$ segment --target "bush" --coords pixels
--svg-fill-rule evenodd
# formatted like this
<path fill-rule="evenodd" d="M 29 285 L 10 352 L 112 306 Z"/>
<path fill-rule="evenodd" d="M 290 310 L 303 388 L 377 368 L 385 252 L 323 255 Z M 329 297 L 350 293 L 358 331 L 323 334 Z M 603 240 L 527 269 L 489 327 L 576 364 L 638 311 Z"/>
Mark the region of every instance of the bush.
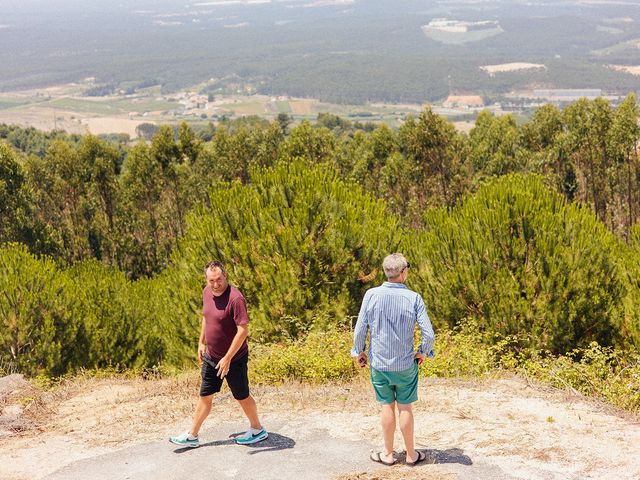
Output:
<path fill-rule="evenodd" d="M 505 345 L 504 341 L 492 346 L 484 342 L 474 323 L 462 323 L 454 329 L 443 328 L 436 331 L 435 357 L 425 360 L 421 367 L 421 375 L 427 377 L 431 376 L 448 378 L 455 377 L 481 377 L 495 374 L 500 365 L 500 359 Z"/>
<path fill-rule="evenodd" d="M 29 375 L 59 375 L 82 368 L 147 368 L 157 366 L 172 348 L 176 350 L 172 327 L 161 323 L 162 304 L 149 281 L 142 281 L 133 286 L 120 271 L 92 260 L 79 263 L 65 271 L 59 271 L 51 259 L 44 257 L 38 258 L 28 253 L 24 246 L 9 244 L 0 248 L 0 307 L 0 364 L 4 371 L 17 371 Z"/>
<path fill-rule="evenodd" d="M 311 167 L 299 160 L 290 164 L 281 164 L 272 169 L 258 169 L 251 172 L 252 184 L 222 183 L 210 190 L 208 204 L 189 215 L 187 232 L 180 242 L 173 258 L 173 266 L 166 273 L 166 280 L 175 294 L 178 311 L 171 314 L 182 321 L 190 319 L 201 307 L 201 290 L 204 285 L 202 267 L 208 260 L 217 259 L 225 263 L 232 282 L 239 287 L 247 299 L 252 323 L 252 336 L 261 341 L 275 341 L 285 338 L 296 338 L 313 329 L 349 323 L 343 320 L 358 310 L 369 280 L 379 279 L 379 266 L 385 253 L 392 250 L 398 231 L 396 218 L 387 214 L 383 203 L 370 197 L 354 184 L 340 181 L 334 171 L 324 166 Z M 197 338 L 198 322 L 190 337 Z"/>
<path fill-rule="evenodd" d="M 324 331 L 316 331 L 299 340 L 252 346 L 250 366 L 253 380 L 263 383 L 278 383 L 290 380 L 300 380 L 312 382 L 343 380 L 356 376 L 361 369 L 355 366 L 350 356 L 353 339 L 353 332 L 331 328 Z M 514 370 L 518 363 L 508 362 L 512 354 L 504 341 L 492 346 L 485 344 L 477 330 L 477 326 L 471 321 L 452 331 L 446 327 L 436 332 L 435 357 L 425 360 L 420 370 L 421 377 L 480 377 L 494 375 L 506 368 Z M 420 338 L 416 329 L 416 347 Z"/>
<path fill-rule="evenodd" d="M 70 286 L 64 277 L 58 272 L 54 263 L 47 258 L 39 259 L 28 253 L 24 246 L 15 244 L 6 244 L 0 248 L 0 313 L 0 361 L 6 371 L 16 369 L 20 372 L 30 375 L 41 373 L 56 375 L 66 372 L 75 354 L 75 346 L 73 341 L 79 328 L 79 322 L 73 316 L 67 307 L 67 294 Z"/>
<path fill-rule="evenodd" d="M 69 289 L 68 300 L 68 309 L 79 324 L 79 329 L 76 335 L 73 366 L 77 368 L 103 368 L 110 367 L 123 368 L 135 366 L 138 359 L 143 353 L 140 347 L 141 340 L 148 335 L 142 328 L 143 319 L 131 307 L 137 303 L 131 291 L 129 282 L 122 272 L 114 268 L 109 268 L 94 260 L 79 263 L 64 272 Z"/>
<path fill-rule="evenodd" d="M 277 344 L 255 346 L 251 350 L 250 372 L 252 380 L 261 383 L 279 383 L 291 380 L 301 380 L 313 383 L 319 383 L 327 381 L 345 380 L 354 376 L 357 370 L 350 356 L 352 333 L 332 329 L 325 332 L 318 331 L 311 333 L 304 339 Z"/>
<path fill-rule="evenodd" d="M 410 281 L 414 288 L 423 293 L 429 311 L 441 326 L 444 322 L 452 328 L 467 317 L 477 319 L 483 332 L 496 333 L 494 340 L 516 335 L 522 348 L 548 349 L 557 354 L 589 345 L 593 340 L 602 345 L 629 345 L 640 340 L 624 334 L 634 331 L 634 319 L 625 312 L 624 304 L 633 289 L 623 274 L 639 256 L 625 258 L 620 253 L 629 251 L 588 210 L 577 205 L 567 205 L 562 196 L 547 189 L 540 178 L 535 176 L 507 175 L 487 185 L 452 211 L 440 210 L 426 213 L 427 231 L 405 239 L 403 248 L 419 266 Z"/>
<path fill-rule="evenodd" d="M 587 348 L 574 350 L 565 355 L 556 357 L 545 355 L 546 352 L 534 352 L 530 358 L 522 359 L 518 366 L 517 371 L 562 389 L 570 388 L 585 395 L 598 398 L 616 406 L 636 413 L 640 412 L 640 355 L 617 349 L 605 348 L 593 342 Z"/>
<path fill-rule="evenodd" d="M 80 263 L 65 271 L 59 271 L 50 259 L 34 257 L 19 245 L 6 245 L 0 248 L 0 313 L 4 328 L 0 334 L 0 365 L 29 374 L 60 374 L 79 368 L 153 368 L 159 366 L 181 366 L 193 358 L 201 322 L 202 265 L 214 258 L 225 262 L 232 282 L 242 290 L 248 301 L 253 341 L 283 344 L 282 354 L 304 347 L 314 352 L 304 367 L 297 367 L 291 359 L 271 357 L 274 378 L 282 374 L 315 378 L 323 367 L 331 379 L 350 375 L 349 359 L 336 354 L 335 364 L 322 360 L 321 365 L 309 363 L 321 353 L 320 345 L 332 352 L 335 330 L 348 330 L 366 289 L 383 280 L 379 265 L 386 254 L 401 249 L 413 263 L 408 285 L 422 294 L 438 333 L 439 355 L 424 368 L 438 376 L 482 375 L 496 368 L 515 369 L 525 352 L 548 351 L 557 356 L 572 351 L 586 351 L 595 340 L 599 345 L 625 348 L 639 344 L 640 254 L 638 229 L 633 230 L 630 247 L 616 239 L 586 209 L 566 204 L 562 197 L 546 189 L 540 178 L 515 175 L 498 179 L 452 210 L 438 210 L 426 214 L 426 231 L 404 231 L 382 201 L 374 199 L 355 184 L 340 180 L 333 169 L 298 160 L 271 168 L 256 168 L 251 171 L 252 184 L 218 183 L 210 189 L 206 202 L 189 215 L 186 233 L 175 248 L 170 266 L 153 277 L 132 282 L 117 270 L 93 261 Z"/>
<path fill-rule="evenodd" d="M 353 332 L 337 329 L 311 332 L 303 339 L 265 345 L 257 345 L 252 347 L 250 366 L 253 381 L 264 383 L 278 383 L 290 380 L 300 380 L 314 383 L 326 381 L 349 379 L 357 375 L 361 368 L 356 367 L 350 356 L 353 339 Z M 496 374 L 497 370 L 501 369 L 500 360 L 504 345 L 490 346 L 483 343 L 471 323 L 463 328 L 454 330 L 444 329 L 437 332 L 435 349 L 436 357 L 425 360 L 419 373 L 424 377 L 476 377 Z M 419 338 L 416 331 L 416 341 Z"/>

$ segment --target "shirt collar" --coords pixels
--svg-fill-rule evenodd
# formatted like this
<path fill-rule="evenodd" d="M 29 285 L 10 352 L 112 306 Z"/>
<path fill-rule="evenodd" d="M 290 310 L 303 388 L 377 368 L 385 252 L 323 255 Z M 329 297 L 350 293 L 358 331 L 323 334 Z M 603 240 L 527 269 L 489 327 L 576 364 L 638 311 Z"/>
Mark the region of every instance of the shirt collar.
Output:
<path fill-rule="evenodd" d="M 390 288 L 398 288 L 407 289 L 406 285 L 402 284 L 404 283 L 389 282 L 385 281 L 382 285 L 382 286 Z"/>

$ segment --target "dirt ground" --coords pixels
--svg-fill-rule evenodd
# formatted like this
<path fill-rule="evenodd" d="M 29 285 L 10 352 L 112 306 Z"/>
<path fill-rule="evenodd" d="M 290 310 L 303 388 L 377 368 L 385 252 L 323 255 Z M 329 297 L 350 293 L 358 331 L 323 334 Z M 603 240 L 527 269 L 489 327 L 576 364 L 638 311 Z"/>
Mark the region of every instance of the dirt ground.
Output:
<path fill-rule="evenodd" d="M 18 109 L 4 110 L 0 110 L 0 123 L 12 124 L 19 125 L 25 128 L 33 127 L 39 130 L 50 131 L 56 129 L 64 130 L 71 134 L 84 134 L 88 133 L 86 126 L 82 124 L 76 112 L 71 112 L 59 110 L 55 111 L 49 108 L 43 108 L 35 106 Z"/>
<path fill-rule="evenodd" d="M 622 71 L 635 75 L 640 76 L 640 66 L 636 66 L 616 65 L 611 65 L 611 68 L 615 70 Z"/>
<path fill-rule="evenodd" d="M 94 135 L 108 134 L 116 132 L 119 133 L 126 133 L 132 138 L 137 138 L 136 128 L 141 124 L 146 122 L 142 120 L 136 120 L 117 117 L 94 117 L 90 118 L 83 118 L 80 123 L 85 126 L 87 131 Z"/>
<path fill-rule="evenodd" d="M 546 69 L 546 66 L 543 64 L 539 64 L 519 62 L 512 63 L 508 63 L 502 64 L 481 66 L 480 68 L 485 71 L 492 75 L 496 73 L 508 72 L 521 70 L 532 69 Z"/>
<path fill-rule="evenodd" d="M 527 479 L 640 479 L 640 422 L 638 418 L 569 392 L 559 391 L 514 377 L 479 381 L 427 379 L 421 380 L 420 399 L 415 405 L 416 447 L 439 452 L 440 456 L 454 456 L 458 463 L 481 461 L 496 465 L 510 475 Z M 199 377 L 196 371 L 176 377 L 150 380 L 114 378 L 74 378 L 49 389 L 40 389 L 16 375 L 0 379 L 0 479 L 40 479 L 72 462 L 149 441 L 163 439 L 187 428 L 194 407 Z M 256 386 L 252 389 L 267 429 L 270 416 L 281 416 L 290 412 L 305 416 L 309 428 L 325 428 L 333 437 L 353 440 L 374 439 L 381 443 L 378 409 L 365 376 L 346 384 L 313 386 L 301 384 L 287 384 L 280 386 Z M 394 467 L 374 474 L 344 472 L 340 480 L 394 480 L 456 479 L 454 474 L 437 470 L 415 472 L 408 467 Z M 236 403 L 224 389 L 215 402 L 209 422 L 236 420 L 243 418 Z M 446 458 L 431 458 L 429 463 L 446 463 Z M 401 435 L 397 432 L 397 449 L 402 450 Z"/>
<path fill-rule="evenodd" d="M 290 101 L 289 103 L 292 113 L 298 115 L 309 115 L 313 113 L 313 106 L 314 102 L 310 100 L 298 100 L 294 101 Z"/>

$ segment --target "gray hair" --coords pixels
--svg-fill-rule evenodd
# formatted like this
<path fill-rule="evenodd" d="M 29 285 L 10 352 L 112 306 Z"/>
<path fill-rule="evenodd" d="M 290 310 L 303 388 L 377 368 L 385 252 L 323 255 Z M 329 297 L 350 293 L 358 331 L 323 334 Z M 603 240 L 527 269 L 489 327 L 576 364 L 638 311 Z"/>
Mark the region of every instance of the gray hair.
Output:
<path fill-rule="evenodd" d="M 397 277 L 401 274 L 403 270 L 409 266 L 409 264 L 403 254 L 399 253 L 393 253 L 384 258 L 382 266 L 387 279 L 389 279 Z"/>
<path fill-rule="evenodd" d="M 224 266 L 222 262 L 218 261 L 210 261 L 205 264 L 205 265 L 203 269 L 204 273 L 206 274 L 208 270 L 216 268 L 220 269 L 223 274 L 227 274 Z"/>

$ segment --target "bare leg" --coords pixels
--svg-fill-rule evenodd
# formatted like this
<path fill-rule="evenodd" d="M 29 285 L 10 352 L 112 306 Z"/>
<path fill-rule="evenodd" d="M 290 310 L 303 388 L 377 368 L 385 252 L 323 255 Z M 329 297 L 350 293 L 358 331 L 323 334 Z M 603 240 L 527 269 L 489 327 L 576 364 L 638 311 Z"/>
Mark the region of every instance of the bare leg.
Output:
<path fill-rule="evenodd" d="M 380 455 L 385 461 L 389 462 L 393 461 L 393 453 L 394 435 L 396 426 L 395 409 L 395 401 L 390 404 L 382 404 L 381 420 L 384 442 L 384 452 Z"/>
<path fill-rule="evenodd" d="M 192 425 L 190 432 L 193 436 L 197 436 L 202 424 L 209 414 L 211 410 L 212 406 L 213 394 L 206 396 L 200 396 L 196 409 Z"/>
<path fill-rule="evenodd" d="M 257 406 L 255 401 L 251 395 L 243 400 L 238 400 L 238 401 L 250 423 L 251 427 L 255 429 L 261 429 L 262 427 L 258 417 Z"/>
<path fill-rule="evenodd" d="M 398 404 L 400 428 L 403 436 L 406 452 L 407 462 L 411 463 L 417 460 L 417 453 L 414 446 L 414 418 L 412 410 L 412 404 Z"/>

